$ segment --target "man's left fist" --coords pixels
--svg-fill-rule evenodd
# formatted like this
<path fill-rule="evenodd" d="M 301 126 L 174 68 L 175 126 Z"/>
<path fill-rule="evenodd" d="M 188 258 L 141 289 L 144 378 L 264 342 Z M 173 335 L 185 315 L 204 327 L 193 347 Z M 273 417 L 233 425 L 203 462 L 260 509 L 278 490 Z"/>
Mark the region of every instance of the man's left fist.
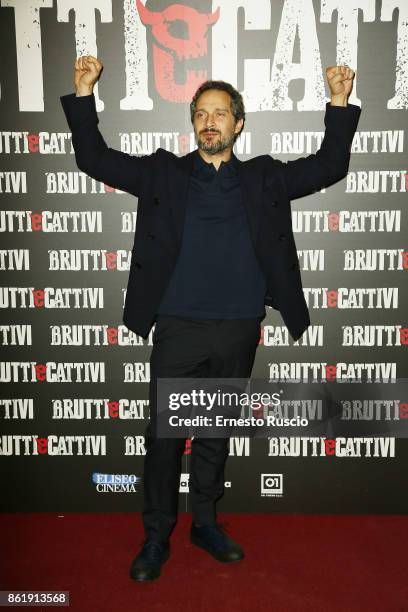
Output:
<path fill-rule="evenodd" d="M 347 66 L 330 66 L 326 68 L 326 74 L 331 96 L 349 96 L 351 92 L 355 74 L 354 70 Z"/>

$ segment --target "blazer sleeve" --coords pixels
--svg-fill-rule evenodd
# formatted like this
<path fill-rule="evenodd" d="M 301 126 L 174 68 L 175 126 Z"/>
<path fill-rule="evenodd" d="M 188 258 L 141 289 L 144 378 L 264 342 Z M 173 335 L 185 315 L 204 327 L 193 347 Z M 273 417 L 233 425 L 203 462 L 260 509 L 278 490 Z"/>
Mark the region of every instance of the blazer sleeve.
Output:
<path fill-rule="evenodd" d="M 59 97 L 72 135 L 72 141 L 75 153 L 75 157 L 78 168 L 93 178 L 113 187 L 139 197 L 142 186 L 143 179 L 151 166 L 153 154 L 144 156 L 134 156 L 108 147 L 98 127 L 99 120 L 96 108 L 94 94 L 77 97 L 75 93 Z"/>
<path fill-rule="evenodd" d="M 325 133 L 319 150 L 314 154 L 286 162 L 277 160 L 283 175 L 289 198 L 291 200 L 310 194 L 339 181 L 347 174 L 350 158 L 350 150 L 361 112 L 361 108 L 356 105 L 349 104 L 345 107 L 333 106 L 327 101 L 324 120 L 325 126 Z"/>

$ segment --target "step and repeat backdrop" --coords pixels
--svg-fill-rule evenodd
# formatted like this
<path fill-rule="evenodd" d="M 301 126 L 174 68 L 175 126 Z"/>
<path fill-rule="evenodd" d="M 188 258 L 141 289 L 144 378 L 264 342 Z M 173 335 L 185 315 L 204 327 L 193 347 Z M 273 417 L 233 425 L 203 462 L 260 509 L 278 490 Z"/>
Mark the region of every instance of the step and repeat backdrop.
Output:
<path fill-rule="evenodd" d="M 277 311 L 267 308 L 253 372 L 254 378 L 318 378 L 396 381 L 407 378 L 407 213 L 408 5 L 405 0 L 217 0 L 183 1 L 147 0 L 0 0 L 0 198 L 0 338 L 1 350 L 0 373 L 0 495 L 2 511 L 141 511 L 142 504 L 144 433 L 149 416 L 148 390 L 152 332 L 146 340 L 130 332 L 121 322 L 137 213 L 137 198 L 90 178 L 78 169 L 60 97 L 73 91 L 74 58 L 89 54 L 99 57 L 105 66 L 95 92 L 100 131 L 110 147 L 135 155 L 150 154 L 160 146 L 180 156 L 195 148 L 188 103 L 197 86 L 208 77 L 226 79 L 243 93 L 247 114 L 245 128 L 233 150 L 242 161 L 265 153 L 285 161 L 317 152 L 324 135 L 324 106 L 329 99 L 325 71 L 328 65 L 347 64 L 357 71 L 350 102 L 362 107 L 347 176 L 333 186 L 292 202 L 292 217 L 304 287 L 312 324 L 297 344 L 292 341 Z M 219 510 L 254 512 L 369 512 L 404 513 L 407 509 L 407 439 L 392 434 L 394 422 L 408 418 L 408 396 L 394 394 L 344 404 L 342 419 L 378 424 L 378 434 L 342 437 L 335 434 L 255 439 L 231 437 L 224 495 Z M 189 510 L 188 482 L 190 443 L 187 439 L 180 484 L 180 510 Z M 312 402 L 282 407 L 282 416 L 300 416 L 318 421 L 321 416 Z"/>

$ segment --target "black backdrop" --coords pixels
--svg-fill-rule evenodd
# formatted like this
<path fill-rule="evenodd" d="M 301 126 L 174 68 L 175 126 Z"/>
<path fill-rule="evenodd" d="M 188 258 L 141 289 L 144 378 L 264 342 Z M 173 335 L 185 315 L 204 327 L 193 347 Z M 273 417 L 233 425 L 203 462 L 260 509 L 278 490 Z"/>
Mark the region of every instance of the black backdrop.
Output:
<path fill-rule="evenodd" d="M 313 328 L 296 346 L 287 336 L 278 312 L 268 309 L 252 376 L 262 378 L 273 376 L 282 364 L 337 365 L 338 376 L 356 371 L 355 364 L 372 364 L 399 379 L 406 377 L 406 292 L 403 280 L 406 269 L 406 127 L 408 100 L 406 5 L 402 0 L 392 13 L 385 2 L 370 2 L 364 13 L 351 2 L 330 14 L 321 2 L 242 1 L 186 2 L 167 28 L 141 24 L 134 2 L 101 0 L 85 3 L 77 14 L 66 1 L 2 0 L 0 8 L 1 92 L 0 106 L 1 204 L 1 379 L 0 428 L 1 510 L 6 511 L 140 511 L 151 342 L 128 333 L 121 318 L 138 200 L 84 176 L 77 168 L 59 96 L 73 91 L 73 63 L 76 55 L 91 54 L 100 57 L 105 67 L 97 91 L 101 133 L 110 146 L 135 154 L 148 153 L 160 146 L 182 155 L 194 146 L 187 102 L 196 80 L 212 77 L 230 81 L 243 92 L 248 112 L 246 127 L 234 151 L 242 160 L 266 152 L 284 161 L 315 152 L 323 133 L 324 107 L 328 91 L 324 73 L 327 65 L 347 63 L 357 71 L 351 102 L 363 106 L 347 177 L 332 187 L 293 202 L 293 218 L 304 286 L 308 296 Z M 406 474 L 407 442 L 395 439 L 383 456 L 367 456 L 367 452 L 342 454 L 339 440 L 334 454 L 325 453 L 324 438 L 314 444 L 306 440 L 298 457 L 275 451 L 275 441 L 233 439 L 227 469 L 226 493 L 219 506 L 220 510 L 254 512 L 405 512 L 407 501 Z M 188 445 L 180 488 L 180 509 L 188 509 Z M 391 421 L 406 417 L 406 397 L 393 406 Z M 201 14 L 217 10 L 221 10 L 215 25 L 206 25 Z M 160 12 L 172 3 L 147 0 L 149 10 Z M 369 405 L 363 417 L 372 419 Z M 380 409 L 380 422 L 388 416 Z"/>

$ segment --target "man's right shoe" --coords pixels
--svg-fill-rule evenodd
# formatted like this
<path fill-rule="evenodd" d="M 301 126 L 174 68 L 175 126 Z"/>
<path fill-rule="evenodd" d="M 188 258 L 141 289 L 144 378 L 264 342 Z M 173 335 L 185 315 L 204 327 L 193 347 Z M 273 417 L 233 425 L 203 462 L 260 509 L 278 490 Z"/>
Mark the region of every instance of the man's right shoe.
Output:
<path fill-rule="evenodd" d="M 169 542 L 163 542 L 163 543 L 153 540 L 146 539 L 142 549 L 132 562 L 130 569 L 130 576 L 133 580 L 140 581 L 151 581 L 157 579 L 160 575 L 162 564 L 169 558 L 170 552 Z"/>

